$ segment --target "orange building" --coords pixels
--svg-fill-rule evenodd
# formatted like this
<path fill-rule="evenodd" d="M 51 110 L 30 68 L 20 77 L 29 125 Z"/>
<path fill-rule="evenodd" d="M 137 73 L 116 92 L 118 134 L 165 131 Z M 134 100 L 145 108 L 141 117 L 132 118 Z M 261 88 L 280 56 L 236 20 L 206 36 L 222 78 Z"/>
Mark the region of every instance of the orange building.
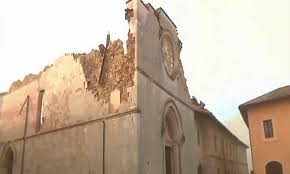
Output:
<path fill-rule="evenodd" d="M 290 174 L 290 86 L 286 86 L 265 94 L 247 102 L 239 106 L 239 108 L 244 120 L 249 128 L 252 152 L 254 174 Z"/>

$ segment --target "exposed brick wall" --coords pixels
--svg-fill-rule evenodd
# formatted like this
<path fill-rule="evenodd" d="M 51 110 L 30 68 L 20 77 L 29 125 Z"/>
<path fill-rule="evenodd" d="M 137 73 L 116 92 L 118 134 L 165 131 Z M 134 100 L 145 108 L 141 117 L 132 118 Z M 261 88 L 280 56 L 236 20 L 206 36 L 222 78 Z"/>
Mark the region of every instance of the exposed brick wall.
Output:
<path fill-rule="evenodd" d="M 135 37 L 129 31 L 127 43 L 127 53 L 125 53 L 123 46 L 123 42 L 119 40 L 112 41 L 108 46 L 107 53 L 104 63 L 101 84 L 99 81 L 103 58 L 99 50 L 96 49 L 87 54 L 68 54 L 56 60 L 55 65 L 47 66 L 38 74 L 29 74 L 21 81 L 16 81 L 11 85 L 9 93 L 0 98 L 0 134 L 6 132 L 5 140 L 13 139 L 22 137 L 25 123 L 25 115 L 27 107 L 24 100 L 29 96 L 30 97 L 27 135 L 38 133 L 39 111 L 38 95 L 40 90 L 45 90 L 44 97 L 44 108 L 45 122 L 41 127 L 40 132 L 71 125 L 78 122 L 103 117 L 111 113 L 125 111 L 134 104 L 134 94 L 130 94 L 134 85 L 135 65 Z M 111 93 L 116 90 L 120 91 L 119 99 L 115 99 L 121 103 L 112 105 L 112 101 Z"/>
<path fill-rule="evenodd" d="M 108 48 L 106 55 L 104 60 L 99 50 L 93 50 L 87 54 L 73 54 L 74 58 L 81 63 L 86 78 L 87 84 L 87 89 L 91 91 L 98 100 L 102 99 L 109 100 L 110 93 L 115 89 L 119 89 L 121 93 L 121 100 L 127 101 L 128 97 L 127 88 L 133 86 L 134 83 L 133 80 L 135 70 L 135 66 L 134 62 L 135 58 L 135 40 L 134 36 L 130 33 L 128 33 L 127 48 L 127 54 L 124 53 L 123 42 L 120 40 L 116 40 L 111 43 Z M 104 63 L 102 74 L 101 74 L 102 63 Z M 100 81 L 100 76 L 103 76 L 101 82 Z"/>

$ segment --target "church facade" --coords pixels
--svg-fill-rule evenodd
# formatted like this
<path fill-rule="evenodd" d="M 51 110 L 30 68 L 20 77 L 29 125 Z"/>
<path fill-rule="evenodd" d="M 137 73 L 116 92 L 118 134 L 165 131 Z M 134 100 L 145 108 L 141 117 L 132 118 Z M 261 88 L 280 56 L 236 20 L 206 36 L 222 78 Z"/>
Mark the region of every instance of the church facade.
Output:
<path fill-rule="evenodd" d="M 108 34 L 106 43 L 88 53 L 76 54 L 66 54 L 55 61 L 53 65 L 47 66 L 38 74 L 29 74 L 22 80 L 13 82 L 8 92 L 0 94 L 0 174 L 7 174 L 130 174 L 196 174 L 201 172 L 199 169 L 202 159 L 197 131 L 196 110 L 193 105 L 187 87 L 180 56 L 182 45 L 177 33 L 177 27 L 162 8 L 155 9 L 149 4 L 145 4 L 140 0 L 128 0 L 125 18 L 129 24 L 128 38 L 126 44 L 119 40 L 111 41 Z"/>
<path fill-rule="evenodd" d="M 0 111 L 0 174 L 67 174 L 114 174 L 118 173 L 129 174 L 146 173 L 191 174 L 196 172 L 197 161 L 194 147 L 196 143 L 194 118 L 189 95 L 179 55 L 182 45 L 178 38 L 175 25 L 161 8 L 155 9 L 149 4 L 145 4 L 138 0 L 127 1 L 126 18 L 129 23 L 129 28 L 126 54 L 121 40 L 112 41 L 108 39 L 106 45 L 101 45 L 96 49 L 84 54 L 68 54 L 56 60 L 54 64 L 47 67 L 37 75 L 30 74 L 22 81 L 17 81 L 12 84 L 9 92 L 1 94 Z"/>

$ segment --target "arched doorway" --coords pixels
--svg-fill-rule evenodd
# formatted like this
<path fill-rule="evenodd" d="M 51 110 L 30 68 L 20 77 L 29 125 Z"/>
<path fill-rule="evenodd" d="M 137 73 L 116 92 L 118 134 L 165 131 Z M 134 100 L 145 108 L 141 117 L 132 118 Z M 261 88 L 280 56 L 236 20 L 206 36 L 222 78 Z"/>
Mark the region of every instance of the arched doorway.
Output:
<path fill-rule="evenodd" d="M 283 174 L 282 164 L 280 162 L 274 161 L 269 162 L 266 166 L 266 174 Z"/>
<path fill-rule="evenodd" d="M 165 174 L 181 174 L 181 147 L 184 140 L 182 130 L 181 122 L 176 108 L 174 104 L 171 103 L 166 106 L 163 122 L 162 129 L 163 138 L 164 152 L 164 164 Z"/>

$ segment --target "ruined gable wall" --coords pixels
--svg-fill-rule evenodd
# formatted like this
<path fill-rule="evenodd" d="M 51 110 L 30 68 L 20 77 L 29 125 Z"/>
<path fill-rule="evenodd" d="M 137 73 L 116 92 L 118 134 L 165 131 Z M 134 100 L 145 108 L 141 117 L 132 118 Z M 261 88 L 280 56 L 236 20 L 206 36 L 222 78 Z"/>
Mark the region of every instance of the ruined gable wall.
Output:
<path fill-rule="evenodd" d="M 102 82 L 99 84 L 100 71 L 103 60 L 99 50 L 93 50 L 89 53 L 79 54 L 68 54 L 60 58 L 49 68 L 37 75 L 29 75 L 25 77 L 23 81 L 17 81 L 12 84 L 9 94 L 3 96 L 2 116 L 0 124 L 6 125 L 10 127 L 13 125 L 23 131 L 23 126 L 20 128 L 19 124 L 23 124 L 25 117 L 18 114 L 22 106 L 26 110 L 25 100 L 28 95 L 30 96 L 29 117 L 28 125 L 29 123 L 28 136 L 36 133 L 37 116 L 38 96 L 40 90 L 45 90 L 44 97 L 44 110 L 45 122 L 40 131 L 45 131 L 70 125 L 84 121 L 101 118 L 111 114 L 126 111 L 130 108 L 135 108 L 136 104 L 136 99 L 134 89 L 135 63 L 135 40 L 132 34 L 128 32 L 127 53 L 124 52 L 123 44 L 121 40 L 112 41 L 108 48 L 102 73 Z M 15 121 L 15 124 L 11 124 L 11 120 Z M 20 135 L 15 137 L 21 137 Z"/>
<path fill-rule="evenodd" d="M 137 159 L 138 113 L 137 115 L 136 102 L 135 51 L 135 36 L 129 32 L 127 44 L 127 53 L 125 53 L 122 41 L 118 40 L 114 41 L 109 45 L 105 64 L 104 64 L 102 84 L 98 82 L 102 59 L 99 50 L 93 50 L 89 53 L 79 54 L 68 54 L 56 60 L 55 64 L 37 75 L 33 75 L 34 78 L 26 77 L 23 81 L 19 81 L 12 86 L 9 93 L 3 97 L 3 101 L 0 122 L 0 143 L 6 145 L 9 140 L 15 149 L 16 159 L 14 167 L 14 173 L 20 173 L 26 113 L 28 113 L 26 140 L 24 174 L 51 173 L 100 173 L 104 170 L 109 174 L 118 171 L 125 173 L 136 173 Z M 39 131 L 37 128 L 38 121 L 38 96 L 40 90 L 45 90 L 44 97 L 44 112 L 45 120 Z M 119 163 L 117 156 L 126 159 L 126 163 Z M 104 143 L 107 152 L 103 155 L 103 140 L 106 139 Z M 27 111 L 27 96 L 29 96 L 29 103 Z M 88 124 L 82 124 L 92 120 L 97 120 Z M 103 162 L 106 166 L 103 170 Z M 3 152 L 4 151 L 0 151 L 0 156 Z"/>
<path fill-rule="evenodd" d="M 107 50 L 106 60 L 103 66 L 101 83 L 99 83 L 100 72 L 103 56 L 97 48 L 89 53 L 77 54 L 68 54 L 56 60 L 53 66 L 48 67 L 37 75 L 29 75 L 22 80 L 12 84 L 8 95 L 4 95 L 0 122 L 0 144 L 7 145 L 9 140 L 15 151 L 15 162 L 13 170 L 14 174 L 20 174 L 23 152 L 24 156 L 24 174 L 33 174 L 68 173 L 72 174 L 85 173 L 101 173 L 106 170 L 106 174 L 124 173 L 136 174 L 138 169 L 139 121 L 140 114 L 137 108 L 137 89 L 135 35 L 136 16 L 132 15 L 129 20 L 129 29 L 127 44 L 127 53 L 125 53 L 121 40 L 112 41 Z M 43 99 L 44 103 L 44 123 L 38 131 L 37 125 L 39 121 L 38 110 L 39 103 L 38 98 L 40 90 L 45 90 Z M 26 115 L 27 119 L 27 129 L 24 153 L 23 148 L 23 140 Z M 127 2 L 128 8 L 134 9 L 132 14 L 136 13 L 135 5 L 137 0 Z M 25 102 L 29 95 L 29 105 Z M 4 152 L 0 148 L 0 155 Z M 120 158 L 126 162 L 120 162 Z"/>
<path fill-rule="evenodd" d="M 15 151 L 15 163 L 13 169 L 13 174 L 20 174 L 23 150 L 23 142 L 25 119 L 27 112 L 27 128 L 23 169 L 25 174 L 33 174 L 68 173 L 72 174 L 85 173 L 103 173 L 110 174 L 121 173 L 136 174 L 138 168 L 139 122 L 140 114 L 137 108 L 137 102 L 136 43 L 136 5 L 137 0 L 127 1 L 127 7 L 133 10 L 133 15 L 129 17 L 129 29 L 126 54 L 120 40 L 112 41 L 108 48 L 106 60 L 104 65 L 102 83 L 99 83 L 100 68 L 103 57 L 98 50 L 93 50 L 89 53 L 79 54 L 68 54 L 58 59 L 53 65 L 36 75 L 29 75 L 24 80 L 13 83 L 8 94 L 4 97 L 0 121 L 0 145 L 7 145 L 9 140 Z M 38 132 L 37 126 L 38 120 L 38 96 L 40 90 L 45 90 L 44 97 L 44 111 L 45 121 Z M 28 109 L 25 101 L 28 95 L 30 99 Z M 4 152 L 0 148 L 0 155 Z M 119 162 L 122 158 L 126 162 Z"/>

